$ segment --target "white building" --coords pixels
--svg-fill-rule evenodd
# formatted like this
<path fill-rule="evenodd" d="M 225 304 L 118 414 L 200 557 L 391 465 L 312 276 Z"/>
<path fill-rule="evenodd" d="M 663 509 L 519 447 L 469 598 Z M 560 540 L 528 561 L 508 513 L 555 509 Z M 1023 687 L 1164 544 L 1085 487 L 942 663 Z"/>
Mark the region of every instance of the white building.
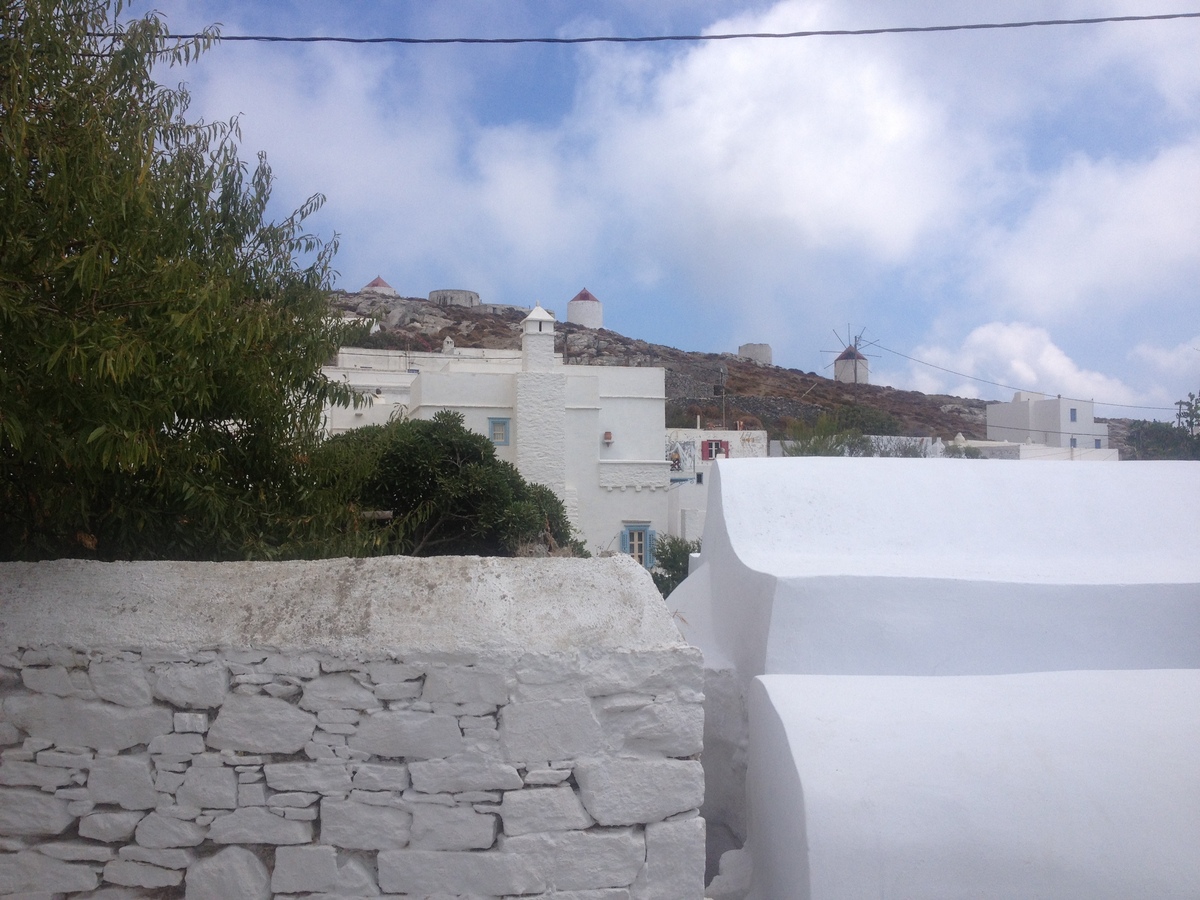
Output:
<path fill-rule="evenodd" d="M 987 437 L 989 441 L 1003 441 L 1040 444 L 1058 448 L 1099 450 L 1108 448 L 1108 425 L 1094 423 L 1094 406 L 1093 401 L 1046 397 L 1042 394 L 1030 392 L 1016 392 L 1012 402 L 988 404 L 987 409 Z"/>
<path fill-rule="evenodd" d="M 549 486 L 563 500 L 571 520 L 591 552 L 624 551 L 652 567 L 655 535 L 668 526 L 669 463 L 663 455 L 665 372 L 657 367 L 563 366 L 561 355 L 554 352 L 555 319 L 538 305 L 524 320 L 521 351 L 460 349 L 448 342 L 442 354 L 345 348 L 324 372 L 330 379 L 343 380 L 373 399 L 369 407 L 329 409 L 326 426 L 330 433 L 386 422 L 396 414 L 428 420 L 441 409 L 462 413 L 467 427 L 491 438 L 498 457 L 514 464 L 526 479 Z"/>
<path fill-rule="evenodd" d="M 834 380 L 839 383 L 862 384 L 869 384 L 869 363 L 867 357 L 858 350 L 855 344 L 844 349 L 834 361 Z"/>
<path fill-rule="evenodd" d="M 706 519 L 708 488 L 712 467 L 718 460 L 738 458 L 764 458 L 768 456 L 768 439 L 766 431 L 676 428 L 666 431 L 666 458 L 670 465 L 671 488 L 668 509 L 669 533 L 687 540 L 695 540 L 702 536 Z"/>
<path fill-rule="evenodd" d="M 588 289 L 584 288 L 567 303 L 567 322 L 593 329 L 603 328 L 603 304 Z"/>

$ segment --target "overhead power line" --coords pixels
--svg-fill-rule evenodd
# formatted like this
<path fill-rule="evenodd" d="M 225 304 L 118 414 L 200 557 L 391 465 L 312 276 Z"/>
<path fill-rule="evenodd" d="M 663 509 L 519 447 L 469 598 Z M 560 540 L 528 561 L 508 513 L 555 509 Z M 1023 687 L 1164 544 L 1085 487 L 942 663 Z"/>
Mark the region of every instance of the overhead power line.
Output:
<path fill-rule="evenodd" d="M 1008 390 L 1030 393 L 1047 393 L 1044 391 L 1035 391 L 1031 389 L 1000 383 L 957 371 L 919 359 L 895 350 L 885 347 L 875 342 L 873 346 L 916 363 L 959 377 Z M 1175 411 L 1175 407 L 1164 407 L 1136 404 L 1113 403 L 1095 400 L 1091 398 L 1085 398 L 1063 397 L 1059 395 L 1063 399 L 1079 402 L 1090 402 L 1098 406 L 1161 411 Z"/>
<path fill-rule="evenodd" d="M 1110 16 L 1103 17 L 921 26 L 903 26 L 857 29 L 831 29 L 785 32 L 759 32 L 676 35 L 554 37 L 362 37 L 340 36 L 220 35 L 214 39 L 225 42 L 309 43 L 432 45 L 452 45 L 583 44 L 604 43 L 620 44 L 790 39 L 817 37 L 836 37 L 993 30 L 1155 21 L 1200 18 L 1200 11 L 1146 15 Z M 167 39 L 186 40 L 213 38 L 213 34 L 196 33 L 192 34 L 167 34 Z M 95 33 L 94 37 L 121 37 L 110 33 Z"/>

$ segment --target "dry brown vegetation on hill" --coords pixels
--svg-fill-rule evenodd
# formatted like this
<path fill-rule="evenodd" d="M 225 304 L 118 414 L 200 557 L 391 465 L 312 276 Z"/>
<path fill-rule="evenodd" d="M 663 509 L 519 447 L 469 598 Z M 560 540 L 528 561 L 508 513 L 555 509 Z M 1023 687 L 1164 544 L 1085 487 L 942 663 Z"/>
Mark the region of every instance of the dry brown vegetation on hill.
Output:
<path fill-rule="evenodd" d="M 606 329 L 595 330 L 560 322 L 558 348 L 568 364 L 658 366 L 666 369 L 667 421 L 671 427 L 694 426 L 698 415 L 703 425 L 720 427 L 722 419 L 722 385 L 724 389 L 724 422 L 731 428 L 740 420 L 746 428 L 764 428 L 777 438 L 792 420 L 813 421 L 820 412 L 833 413 L 866 433 L 935 436 L 951 440 L 958 432 L 969 438 L 985 438 L 985 403 L 979 400 L 898 390 L 881 385 L 845 385 L 813 373 L 761 364 L 735 355 L 691 352 L 630 338 Z M 520 345 L 520 322 L 526 312 L 518 309 L 495 309 L 434 306 L 424 299 L 358 294 L 334 294 L 333 303 L 338 308 L 378 316 L 384 329 L 366 341 L 368 346 L 404 350 L 439 350 L 447 336 L 459 347 L 517 349 Z"/>

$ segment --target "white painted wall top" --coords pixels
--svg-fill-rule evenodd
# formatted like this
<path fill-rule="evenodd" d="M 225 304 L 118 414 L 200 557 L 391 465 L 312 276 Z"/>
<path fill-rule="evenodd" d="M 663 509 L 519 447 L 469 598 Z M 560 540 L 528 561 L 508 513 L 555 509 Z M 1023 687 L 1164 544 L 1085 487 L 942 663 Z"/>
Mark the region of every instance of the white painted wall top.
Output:
<path fill-rule="evenodd" d="M 1007 461 L 895 459 L 789 458 L 732 460 L 718 464 L 711 491 L 705 550 L 725 543 L 747 568 L 777 577 L 854 576 L 947 578 L 1057 584 L 1125 584 L 1200 583 L 1200 557 L 1194 543 L 1200 528 L 1200 462 L 1132 462 L 1117 466 L 1023 465 Z"/>
<path fill-rule="evenodd" d="M 634 650 L 679 647 L 683 642 L 647 571 L 627 556 L 596 559 L 513 559 L 468 557 L 343 559 L 308 562 L 191 563 L 187 562 L 106 563 L 64 560 L 46 563 L 0 563 L 0 645 L 134 646 L 188 650 L 205 647 L 260 647 L 324 652 L 349 657 L 382 650 L 395 654 L 513 652 L 554 653 L 580 647 Z"/>

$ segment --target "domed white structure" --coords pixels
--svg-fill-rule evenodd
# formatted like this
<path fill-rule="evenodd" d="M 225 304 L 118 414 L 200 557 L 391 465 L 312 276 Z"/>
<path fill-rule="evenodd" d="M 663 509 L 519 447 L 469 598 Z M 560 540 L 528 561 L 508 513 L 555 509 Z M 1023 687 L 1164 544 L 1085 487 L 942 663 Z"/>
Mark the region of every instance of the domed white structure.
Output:
<path fill-rule="evenodd" d="M 603 304 L 584 287 L 567 305 L 567 322 L 589 328 L 598 329 L 603 327 Z"/>

